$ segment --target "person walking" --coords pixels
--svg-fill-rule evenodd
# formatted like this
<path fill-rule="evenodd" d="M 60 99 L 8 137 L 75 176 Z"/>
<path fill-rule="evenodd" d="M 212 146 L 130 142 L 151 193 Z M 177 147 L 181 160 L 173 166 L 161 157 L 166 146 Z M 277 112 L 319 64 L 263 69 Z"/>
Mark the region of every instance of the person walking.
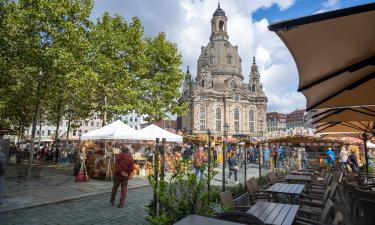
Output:
<path fill-rule="evenodd" d="M 234 174 L 235 184 L 238 184 L 237 177 L 237 173 L 239 169 L 238 166 L 237 161 L 235 155 L 236 154 L 235 151 L 231 151 L 228 156 L 228 160 L 229 172 L 227 180 L 227 183 L 229 183 L 231 178 L 232 174 Z"/>
<path fill-rule="evenodd" d="M 278 161 L 278 165 L 276 166 L 280 168 L 284 166 L 285 154 L 285 150 L 283 146 L 280 146 L 277 153 Z"/>
<path fill-rule="evenodd" d="M 216 145 L 213 149 L 213 159 L 216 164 L 217 160 L 218 154 L 217 147 Z"/>
<path fill-rule="evenodd" d="M 302 165 L 303 154 L 302 147 L 299 147 L 297 151 L 297 166 L 298 170 L 302 170 L 303 166 Z"/>
<path fill-rule="evenodd" d="M 327 152 L 326 153 L 326 158 L 328 166 L 331 169 L 335 164 L 335 154 L 332 150 L 332 148 L 328 148 Z"/>
<path fill-rule="evenodd" d="M 269 148 L 267 146 L 264 151 L 264 157 L 265 165 L 268 169 L 270 166 L 270 158 L 271 152 Z"/>
<path fill-rule="evenodd" d="M 308 155 L 305 148 L 300 149 L 302 150 L 302 169 L 305 170 L 307 168 L 308 164 Z"/>
<path fill-rule="evenodd" d="M 0 149 L 0 207 L 3 203 L 4 188 L 5 176 L 6 164 L 6 158 L 5 154 L 1 151 L 1 146 Z"/>
<path fill-rule="evenodd" d="M 352 172 L 356 172 L 360 171 L 358 169 L 358 160 L 356 154 L 357 153 L 353 150 L 352 150 L 349 155 L 347 161 L 347 162 L 351 168 Z"/>
<path fill-rule="evenodd" d="M 272 154 L 271 152 L 272 156 L 273 164 L 273 168 L 271 169 L 273 169 L 278 165 L 277 162 L 278 164 L 277 160 L 278 154 L 276 153 L 278 153 L 275 145 L 272 149 Z"/>
<path fill-rule="evenodd" d="M 346 171 L 347 167 L 347 164 L 349 153 L 346 147 L 347 146 L 342 146 L 340 152 L 340 159 L 341 169 L 344 171 Z"/>
<path fill-rule="evenodd" d="M 199 147 L 198 151 L 195 152 L 193 156 L 193 162 L 196 176 L 199 177 L 200 181 L 203 177 L 203 176 L 205 168 L 205 164 L 204 164 L 207 160 L 207 159 L 204 152 L 203 147 Z"/>
<path fill-rule="evenodd" d="M 121 151 L 123 151 L 117 156 L 115 166 L 114 181 L 111 195 L 111 199 L 110 201 L 112 205 L 114 205 L 116 193 L 121 183 L 121 195 L 118 208 L 123 208 L 124 206 L 125 199 L 127 194 L 127 189 L 128 181 L 131 177 L 132 171 L 133 173 L 134 162 L 133 158 L 129 151 L 130 150 L 126 147 L 122 147 Z"/>

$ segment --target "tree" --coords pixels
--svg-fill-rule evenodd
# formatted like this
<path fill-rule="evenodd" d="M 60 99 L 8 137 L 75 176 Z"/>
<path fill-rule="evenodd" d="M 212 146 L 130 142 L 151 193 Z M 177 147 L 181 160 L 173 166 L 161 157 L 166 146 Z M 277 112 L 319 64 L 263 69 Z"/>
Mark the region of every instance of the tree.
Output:
<path fill-rule="evenodd" d="M 3 36 L 1 40 L 1 60 L 0 65 L 5 68 L 4 77 L 6 90 L 11 91 L 16 91 L 15 95 L 7 95 L 8 100 L 1 100 L 10 107 L 16 106 L 9 103 L 14 102 L 15 97 L 26 96 L 25 101 L 20 103 L 32 106 L 32 113 L 29 111 L 23 111 L 28 115 L 32 114 L 32 147 L 34 145 L 34 141 L 37 121 L 41 106 L 43 105 L 47 107 L 54 105 L 54 103 L 60 104 L 61 98 L 52 98 L 57 91 L 53 91 L 62 88 L 66 84 L 65 80 L 65 76 L 73 71 L 77 71 L 77 67 L 82 59 L 81 53 L 85 51 L 85 32 L 90 24 L 88 19 L 92 8 L 92 2 L 89 0 L 68 0 L 58 1 L 36 0 L 22 0 L 15 2 L 10 2 L 5 0 L 1 0 L 2 14 L 3 23 L 1 25 L 4 29 Z M 33 147 L 30 152 L 28 167 L 28 176 L 30 173 L 33 151 Z M 22 114 L 16 116 L 21 117 Z"/>
<path fill-rule="evenodd" d="M 184 75 L 180 68 L 179 68 L 182 63 L 182 58 L 178 51 L 177 46 L 167 41 L 165 33 L 161 33 L 154 38 L 148 38 L 145 42 L 145 58 L 144 69 L 138 80 L 139 96 L 142 103 L 138 105 L 140 113 L 148 115 L 148 121 L 157 121 L 162 119 L 171 114 L 180 115 L 184 113 L 186 105 L 179 103 L 178 99 L 180 95 L 180 89 Z"/>
<path fill-rule="evenodd" d="M 90 58 L 90 64 L 93 69 L 98 75 L 98 82 L 96 95 L 98 104 L 96 111 L 100 112 L 105 122 L 107 115 L 111 117 L 117 114 L 124 113 L 134 108 L 138 100 L 136 93 L 135 82 L 137 78 L 137 74 L 142 71 L 143 57 L 143 44 L 142 39 L 143 33 L 143 29 L 140 22 L 137 18 L 133 18 L 131 23 L 128 24 L 123 17 L 117 15 L 113 17 L 106 12 L 97 22 L 89 33 L 89 38 L 91 45 Z"/>

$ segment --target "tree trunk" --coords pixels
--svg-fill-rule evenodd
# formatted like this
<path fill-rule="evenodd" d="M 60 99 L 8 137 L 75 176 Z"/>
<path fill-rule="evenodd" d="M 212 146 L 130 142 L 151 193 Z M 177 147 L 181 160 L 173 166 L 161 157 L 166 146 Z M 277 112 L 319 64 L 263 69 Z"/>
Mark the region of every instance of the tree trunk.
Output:
<path fill-rule="evenodd" d="M 55 139 L 56 141 L 59 137 L 59 132 L 60 122 L 62 114 L 61 112 L 62 104 L 62 99 L 59 104 L 58 111 L 57 122 L 56 126 Z"/>
<path fill-rule="evenodd" d="M 71 116 L 69 116 L 68 120 L 68 124 L 66 138 L 66 146 L 68 146 L 69 136 L 70 130 L 71 120 Z"/>
<path fill-rule="evenodd" d="M 29 178 L 31 174 L 31 168 L 33 159 L 34 149 L 36 128 L 38 116 L 40 109 L 41 87 L 40 88 L 41 84 L 40 85 L 41 80 L 38 80 L 36 96 L 36 101 L 34 113 L 33 118 L 32 128 L 31 143 L 29 151 L 29 155 L 28 160 L 27 170 L 26 179 L 30 179 Z M 42 71 L 39 72 L 40 78 L 42 75 Z"/>

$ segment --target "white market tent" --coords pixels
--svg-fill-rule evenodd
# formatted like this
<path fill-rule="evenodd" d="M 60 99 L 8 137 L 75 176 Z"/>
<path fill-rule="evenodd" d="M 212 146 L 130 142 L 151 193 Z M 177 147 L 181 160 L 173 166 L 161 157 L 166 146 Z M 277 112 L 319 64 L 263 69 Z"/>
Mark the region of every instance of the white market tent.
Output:
<path fill-rule="evenodd" d="M 150 125 L 140 130 L 138 130 L 136 131 L 138 138 L 137 136 L 137 140 L 151 141 L 149 140 L 155 141 L 157 137 L 158 138 L 159 138 L 161 142 L 163 137 L 164 138 L 166 139 L 166 142 L 173 142 L 182 143 L 183 141 L 183 137 L 179 135 L 173 133 L 159 127 L 153 124 Z"/>
<path fill-rule="evenodd" d="M 367 147 L 370 148 L 375 148 L 375 144 L 369 141 L 367 143 Z"/>
<path fill-rule="evenodd" d="M 106 140 L 113 139 L 111 140 L 118 139 L 131 140 L 136 138 L 137 137 L 136 130 L 125 124 L 119 120 L 116 121 L 111 123 L 99 129 L 83 134 L 81 139 L 84 140 Z"/>

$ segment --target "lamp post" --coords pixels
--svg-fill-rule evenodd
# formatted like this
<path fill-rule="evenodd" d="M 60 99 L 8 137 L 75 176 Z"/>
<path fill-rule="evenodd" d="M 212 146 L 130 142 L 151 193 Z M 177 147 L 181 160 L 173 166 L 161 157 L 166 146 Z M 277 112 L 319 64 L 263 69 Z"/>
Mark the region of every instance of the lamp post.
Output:
<path fill-rule="evenodd" d="M 222 188 L 224 192 L 225 190 L 225 172 L 226 156 L 226 146 L 228 131 L 229 127 L 227 123 L 225 123 L 224 126 L 224 137 L 223 154 L 223 160 L 222 177 Z"/>
<path fill-rule="evenodd" d="M 258 153 L 258 158 L 259 172 L 259 182 L 261 178 L 261 146 L 259 146 Z M 261 130 L 259 133 L 260 138 L 261 137 L 263 136 L 263 132 Z"/>
<path fill-rule="evenodd" d="M 210 129 L 207 130 L 208 140 L 208 182 L 207 186 L 208 192 L 208 202 L 210 202 L 210 178 L 211 162 L 211 133 Z"/>

